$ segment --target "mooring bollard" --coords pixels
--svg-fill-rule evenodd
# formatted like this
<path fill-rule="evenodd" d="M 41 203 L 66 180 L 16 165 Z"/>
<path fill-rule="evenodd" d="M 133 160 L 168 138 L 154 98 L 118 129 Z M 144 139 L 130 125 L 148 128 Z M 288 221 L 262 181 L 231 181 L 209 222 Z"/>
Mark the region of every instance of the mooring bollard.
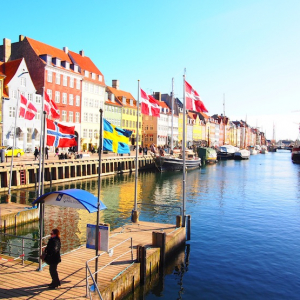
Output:
<path fill-rule="evenodd" d="M 191 215 L 187 215 L 186 218 L 186 240 L 190 240 L 191 238 Z"/>
<path fill-rule="evenodd" d="M 138 245 L 137 248 L 137 259 L 140 264 L 140 284 L 143 285 L 146 283 L 146 270 L 147 272 L 146 265 L 147 260 L 146 257 L 146 247 L 144 246 Z"/>
<path fill-rule="evenodd" d="M 182 216 L 181 215 L 177 215 L 176 218 L 176 228 L 180 228 L 182 223 Z"/>

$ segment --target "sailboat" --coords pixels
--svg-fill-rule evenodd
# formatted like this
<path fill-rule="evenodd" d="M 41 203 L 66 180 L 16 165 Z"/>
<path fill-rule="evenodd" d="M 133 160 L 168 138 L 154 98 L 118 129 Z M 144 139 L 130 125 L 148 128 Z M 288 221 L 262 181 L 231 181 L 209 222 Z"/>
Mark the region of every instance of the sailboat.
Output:
<path fill-rule="evenodd" d="M 297 140 L 296 140 L 294 145 L 292 149 L 292 153 L 291 156 L 292 162 L 296 164 L 300 164 L 300 139 L 299 141 L 300 137 L 300 123 L 299 126 L 299 134 Z"/>
<path fill-rule="evenodd" d="M 183 145 L 182 150 L 173 149 L 173 132 L 171 135 L 171 149 L 170 154 L 165 153 L 163 150 L 158 153 L 156 151 L 152 151 L 151 154 L 153 158 L 156 167 L 160 172 L 171 171 L 181 171 L 185 168 L 187 170 L 195 169 L 201 167 L 201 160 L 193 151 L 189 149 L 185 149 L 185 105 L 184 106 L 183 131 Z M 172 123 L 173 128 L 173 117 L 174 109 L 173 111 L 174 99 L 174 90 L 173 92 L 174 79 L 172 79 L 172 100 L 171 105 Z M 197 92 L 192 89 L 192 93 L 200 98 Z M 186 92 L 186 81 L 185 83 L 184 89 Z M 185 99 L 183 103 L 185 104 Z M 203 104 L 201 105 L 205 108 Z"/>

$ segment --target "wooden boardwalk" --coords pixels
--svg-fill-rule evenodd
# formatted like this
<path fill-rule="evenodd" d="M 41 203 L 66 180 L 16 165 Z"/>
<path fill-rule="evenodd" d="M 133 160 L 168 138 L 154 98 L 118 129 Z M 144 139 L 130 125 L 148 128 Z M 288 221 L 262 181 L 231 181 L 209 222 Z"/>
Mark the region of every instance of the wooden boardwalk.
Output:
<path fill-rule="evenodd" d="M 85 299 L 86 293 L 86 261 L 95 256 L 96 251 L 82 247 L 62 256 L 62 261 L 58 266 L 58 271 L 61 282 L 61 288 L 54 290 L 48 289 L 48 285 L 51 281 L 47 265 L 42 271 L 37 271 L 37 263 L 26 262 L 23 267 L 20 260 L 13 261 L 4 259 L 1 255 L 0 264 L 0 299 Z M 135 224 L 129 224 L 110 232 L 109 249 L 132 236 L 134 249 L 133 254 L 133 260 L 136 261 L 136 245 L 152 246 L 152 231 L 166 232 L 167 236 L 167 240 L 172 238 L 172 234 L 176 231 L 175 225 L 144 222 L 140 222 Z M 98 276 L 98 284 L 100 291 L 106 288 L 117 277 L 126 269 L 132 267 L 133 262 L 130 252 L 125 255 L 102 270 Z M 120 255 L 130 249 L 130 240 L 115 248 L 112 257 L 105 253 L 99 259 L 99 268 L 107 264 Z M 95 262 L 93 260 L 90 265 L 92 273 L 94 270 Z"/>

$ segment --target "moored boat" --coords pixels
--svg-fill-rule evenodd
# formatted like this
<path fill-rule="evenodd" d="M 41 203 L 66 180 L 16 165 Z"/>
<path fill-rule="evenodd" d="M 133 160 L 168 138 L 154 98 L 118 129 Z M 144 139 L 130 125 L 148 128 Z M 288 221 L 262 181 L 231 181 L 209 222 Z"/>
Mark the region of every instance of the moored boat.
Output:
<path fill-rule="evenodd" d="M 292 152 L 291 156 L 292 162 L 296 164 L 300 164 L 300 141 L 298 140 L 296 140 L 295 144 L 292 149 Z"/>
<path fill-rule="evenodd" d="M 250 155 L 250 151 L 246 149 L 241 149 L 237 151 L 234 154 L 234 159 L 237 160 L 244 160 L 249 159 Z"/>
<path fill-rule="evenodd" d="M 178 153 L 175 149 L 172 155 L 165 154 L 163 155 L 159 155 L 155 153 L 151 153 L 152 156 L 156 167 L 160 172 L 171 171 L 182 171 L 183 169 L 183 158 L 181 153 Z M 185 156 L 186 169 L 189 170 L 199 168 L 201 167 L 201 159 L 198 157 L 196 157 L 195 153 L 190 150 L 186 150 L 186 158 Z"/>
<path fill-rule="evenodd" d="M 217 157 L 219 160 L 232 159 L 234 158 L 234 154 L 237 150 L 238 148 L 231 145 L 224 145 L 220 147 L 218 153 L 217 152 Z"/>
<path fill-rule="evenodd" d="M 198 147 L 197 149 L 198 157 L 202 159 L 201 160 L 202 164 L 208 163 L 206 164 L 212 164 L 217 162 L 217 153 L 215 149 L 208 147 Z"/>

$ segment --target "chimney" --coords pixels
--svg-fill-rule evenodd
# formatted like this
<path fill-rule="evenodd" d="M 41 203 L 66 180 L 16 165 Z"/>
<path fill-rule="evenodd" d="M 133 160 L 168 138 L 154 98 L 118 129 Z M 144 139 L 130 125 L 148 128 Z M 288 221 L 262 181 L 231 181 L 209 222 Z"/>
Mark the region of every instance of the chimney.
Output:
<path fill-rule="evenodd" d="M 84 50 L 80 50 L 82 51 L 79 51 L 79 53 L 83 58 L 84 56 Z"/>
<path fill-rule="evenodd" d="M 161 93 L 159 92 L 155 92 L 154 94 L 154 98 L 157 100 L 161 101 Z"/>
<path fill-rule="evenodd" d="M 4 38 L 3 41 L 3 60 L 4 62 L 8 62 L 10 60 L 11 56 L 11 40 L 10 40 L 6 38 Z"/>
<path fill-rule="evenodd" d="M 118 90 L 119 90 L 119 80 L 112 80 L 112 87 Z"/>
<path fill-rule="evenodd" d="M 67 54 L 68 54 L 68 47 L 63 47 L 63 51 Z"/>
<path fill-rule="evenodd" d="M 19 42 L 22 42 L 24 40 L 25 36 L 23 35 L 19 35 Z"/>

